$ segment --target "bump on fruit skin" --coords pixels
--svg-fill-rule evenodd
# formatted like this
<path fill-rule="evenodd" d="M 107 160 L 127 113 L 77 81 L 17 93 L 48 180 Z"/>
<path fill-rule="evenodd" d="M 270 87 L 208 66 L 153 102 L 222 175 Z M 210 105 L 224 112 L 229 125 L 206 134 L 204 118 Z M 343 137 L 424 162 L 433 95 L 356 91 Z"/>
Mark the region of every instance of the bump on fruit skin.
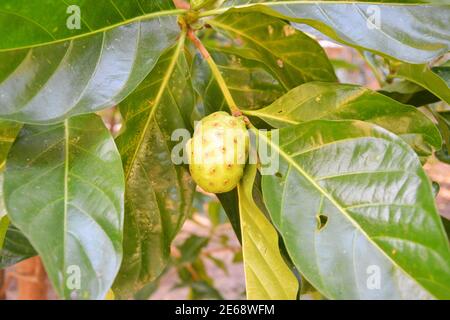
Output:
<path fill-rule="evenodd" d="M 249 142 L 249 137 L 245 123 L 242 117 L 234 117 L 225 112 L 216 112 L 202 119 L 196 128 L 193 136 L 188 142 L 187 149 L 189 160 L 189 168 L 193 179 L 204 191 L 214 193 L 222 193 L 230 191 L 236 187 L 243 175 L 246 160 L 248 156 Z"/>

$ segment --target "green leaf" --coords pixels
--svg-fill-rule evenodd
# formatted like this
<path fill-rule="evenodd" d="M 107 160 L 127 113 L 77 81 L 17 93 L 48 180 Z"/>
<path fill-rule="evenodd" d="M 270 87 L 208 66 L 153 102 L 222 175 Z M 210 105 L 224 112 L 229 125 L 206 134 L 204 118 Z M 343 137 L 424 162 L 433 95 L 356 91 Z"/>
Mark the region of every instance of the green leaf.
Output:
<path fill-rule="evenodd" d="M 0 120 L 0 171 L 4 166 L 5 162 L 10 149 L 16 137 L 19 132 L 22 125 L 16 122 Z M 0 215 L 1 217 L 1 212 Z"/>
<path fill-rule="evenodd" d="M 330 61 L 334 69 L 337 70 L 341 69 L 346 71 L 351 72 L 357 71 L 359 70 L 359 66 L 356 64 L 350 62 L 343 59 L 330 59 Z"/>
<path fill-rule="evenodd" d="M 134 300 L 149 300 L 152 295 L 158 290 L 160 283 L 160 278 L 159 278 L 154 281 L 148 284 L 134 294 L 133 297 Z"/>
<path fill-rule="evenodd" d="M 0 51 L 5 51 L 29 47 L 52 44 L 64 41 L 92 35 L 103 32 L 134 22 L 151 18 L 156 15 L 174 15 L 184 11 L 182 10 L 174 10 L 174 5 L 172 1 L 160 0 L 145 1 L 141 0 L 133 1 L 127 1 L 107 0 L 66 2 L 67 1 L 42 0 L 38 2 L 32 2 L 25 0 L 3 0 L 0 4 L 0 30 L 7 30 L 0 39 Z M 74 24 L 78 12 L 75 7 L 69 8 L 72 4 L 79 8 L 80 28 Z"/>
<path fill-rule="evenodd" d="M 278 82 L 271 74 L 264 70 L 261 63 L 230 54 L 219 51 L 216 47 L 208 46 L 207 42 L 207 48 L 221 72 L 234 99 L 241 109 L 257 109 L 269 104 L 282 95 L 285 91 Z M 199 114 L 206 115 L 217 111 L 228 110 L 227 105 L 220 88 L 214 78 L 206 61 L 200 56 L 196 56 L 193 68 L 193 86 L 203 101 L 203 109 Z"/>
<path fill-rule="evenodd" d="M 446 233 L 449 238 L 450 238 L 450 220 L 445 217 L 441 217 Z"/>
<path fill-rule="evenodd" d="M 431 154 L 431 148 L 439 150 L 442 144 L 442 140 L 438 129 L 428 117 L 414 107 L 402 104 L 392 99 L 363 87 L 355 85 L 311 82 L 300 86 L 290 91 L 272 104 L 265 108 L 259 110 L 245 112 L 247 114 L 261 118 L 272 126 L 278 128 L 318 119 L 339 120 L 351 119 L 367 121 L 378 125 L 400 136 L 412 146 L 419 155 L 426 156 Z"/>
<path fill-rule="evenodd" d="M 93 112 L 116 105 L 135 89 L 153 68 L 163 51 L 173 44 L 180 31 L 175 16 L 158 16 L 156 13 L 153 19 L 133 23 L 88 36 L 49 45 L 4 52 L 0 52 L 0 96 L 2 100 L 0 111 L 0 118 L 29 123 L 55 123 L 71 116 Z"/>
<path fill-rule="evenodd" d="M 9 155 L 5 172 L 4 191 L 6 207 L 11 220 L 27 237 L 42 259 L 50 279 L 57 293 L 63 298 L 90 299 L 103 299 L 111 285 L 119 268 L 122 255 L 123 208 L 124 181 L 120 157 L 110 133 L 97 115 L 87 115 L 68 119 L 62 123 L 50 126 L 24 126 Z M 80 275 L 79 283 L 75 278 Z"/>
<path fill-rule="evenodd" d="M 432 184 L 433 194 L 435 198 L 438 196 L 440 190 L 440 186 L 438 182 L 432 181 Z"/>
<path fill-rule="evenodd" d="M 223 271 L 225 275 L 229 276 L 229 273 L 226 262 L 223 260 L 215 257 L 209 254 L 209 255 L 206 256 L 216 267 Z"/>
<path fill-rule="evenodd" d="M 9 223 L 5 236 L 4 240 L 3 247 L 0 246 L 0 270 L 16 264 L 21 261 L 37 255 L 37 253 L 28 240 L 21 231 Z"/>
<path fill-rule="evenodd" d="M 3 188 L 4 175 L 2 169 L 0 169 L 0 218 L 2 218 L 7 215 L 7 213 L 4 201 Z M 8 220 L 9 222 L 9 219 Z"/>
<path fill-rule="evenodd" d="M 448 84 L 445 79 L 440 77 L 437 73 L 433 72 L 427 65 L 410 64 L 404 63 L 400 63 L 396 66 L 397 70 L 395 76 L 408 80 L 421 86 L 429 91 L 446 103 L 450 104 L 450 89 Z"/>
<path fill-rule="evenodd" d="M 268 26 L 264 27 L 260 25 L 258 29 L 245 30 L 241 28 L 238 32 L 243 33 L 245 37 L 235 34 L 233 22 L 238 20 L 241 14 L 237 13 L 218 18 L 216 28 L 220 33 L 205 32 L 201 38 L 220 70 L 234 99 L 241 109 L 258 109 L 272 102 L 292 87 L 314 79 L 326 81 L 336 81 L 334 71 L 323 50 L 316 42 L 300 32 L 293 29 L 286 23 L 278 19 L 255 13 L 245 14 L 245 19 L 249 25 L 252 21 L 264 19 L 270 27 L 272 35 L 270 39 L 266 37 Z M 197 56 L 192 70 L 194 88 L 203 100 L 203 109 L 198 113 L 206 115 L 219 110 L 226 110 L 227 107 L 221 91 L 210 70 L 209 66 L 203 58 Z M 280 48 L 274 47 L 271 42 L 279 42 Z M 245 27 L 237 24 L 236 28 Z M 293 47 L 285 52 L 286 47 Z M 282 58 L 286 59 L 286 63 L 282 62 Z M 268 47 L 268 51 L 264 46 Z"/>
<path fill-rule="evenodd" d="M 269 142 L 279 161 L 278 173 L 272 176 L 266 174 L 262 178 L 262 187 L 265 201 L 273 222 L 283 237 L 290 256 L 305 278 L 325 296 L 332 299 L 417 299 L 429 297 L 425 289 L 435 297 L 446 299 L 450 298 L 450 251 L 448 242 L 436 208 L 431 185 L 416 155 L 402 140 L 380 127 L 360 121 L 338 121 L 316 120 L 279 130 L 279 143 Z M 261 140 L 268 141 L 267 136 L 260 135 Z"/>
<path fill-rule="evenodd" d="M 3 197 L 3 171 L 0 175 L 0 269 L 4 269 L 32 256 L 37 254 L 29 242 L 21 232 L 11 224 L 5 208 Z"/>
<path fill-rule="evenodd" d="M 239 205 L 238 194 L 236 189 L 233 190 L 226 193 L 217 194 L 217 196 L 220 201 L 223 208 L 226 213 L 235 234 L 239 242 L 242 243 L 241 230 L 239 210 Z"/>
<path fill-rule="evenodd" d="M 209 238 L 195 235 L 192 235 L 184 241 L 178 248 L 181 254 L 181 256 L 177 262 L 184 263 L 193 263 L 198 257 L 202 249 L 207 246 L 209 242 Z"/>
<path fill-rule="evenodd" d="M 0 174 L 0 270 L 5 268 L 37 254 L 29 242 L 21 232 L 11 224 L 5 208 L 3 193 L 3 186 L 4 174 L 2 171 Z M 8 144 L 12 144 L 12 142 L 7 142 Z"/>
<path fill-rule="evenodd" d="M 450 111 L 438 112 L 431 110 L 437 121 L 441 133 L 444 141 L 444 144 L 443 149 L 445 149 L 449 154 L 450 152 Z"/>
<path fill-rule="evenodd" d="M 158 277 L 168 263 L 171 243 L 191 209 L 194 187 L 186 168 L 172 163 L 171 150 L 179 141 L 171 141 L 171 136 L 175 129 L 190 128 L 189 123 L 194 104 L 193 90 L 190 84 L 189 69 L 183 50 L 185 37 L 183 33 L 176 46 L 164 53 L 153 70 L 141 85 L 125 100 L 119 106 L 123 116 L 125 128 L 116 140 L 123 161 L 126 183 L 125 208 L 124 253 L 122 266 L 114 285 L 114 292 L 121 297 L 127 297 Z"/>
<path fill-rule="evenodd" d="M 365 49 L 386 56 L 391 57 L 411 63 L 425 63 L 448 52 L 450 47 L 450 40 L 448 36 L 448 26 L 445 22 L 450 14 L 450 5 L 392 4 L 352 2 L 316 1 L 312 2 L 300 0 L 292 0 L 290 1 L 268 1 L 252 6 L 244 6 L 232 11 L 247 12 L 261 12 L 294 22 L 293 26 L 298 27 L 302 24 L 310 25 L 330 38 L 359 49 Z M 373 22 L 377 14 L 380 19 L 379 29 Z M 258 3 L 262 1 L 251 0 L 244 3 Z M 227 7 L 220 10 L 225 11 Z"/>
<path fill-rule="evenodd" d="M 1 172 L 0 175 L 0 250 L 2 249 L 7 230 L 9 226 L 10 222 L 8 215 L 7 217 L 6 209 L 4 204 L 3 195 L 3 172 Z"/>
<path fill-rule="evenodd" d="M 0 216 L 0 252 L 3 248 L 4 240 L 5 240 L 7 231 L 10 223 L 9 217 L 6 215 L 4 216 Z"/>
<path fill-rule="evenodd" d="M 435 153 L 436 158 L 440 161 L 445 163 L 450 164 L 450 153 L 448 152 L 448 148 L 445 144 L 442 149 L 436 152 Z"/>
<path fill-rule="evenodd" d="M 450 66 L 439 66 L 437 67 L 433 67 L 432 70 L 437 75 L 444 80 L 447 85 L 447 87 L 450 87 Z"/>
<path fill-rule="evenodd" d="M 445 163 L 450 163 L 450 111 L 438 112 L 432 109 L 429 109 L 432 113 L 436 119 L 444 142 L 442 149 L 435 152 L 435 156 L 441 161 Z"/>
<path fill-rule="evenodd" d="M 412 105 L 416 107 L 420 107 L 425 105 L 435 103 L 441 100 L 429 91 L 418 85 L 410 81 L 403 79 L 399 79 L 397 78 L 391 83 L 383 86 L 378 92 L 402 103 Z"/>
<path fill-rule="evenodd" d="M 228 52 L 234 54 L 263 63 L 272 74 L 286 90 L 310 81 L 337 81 L 333 68 L 324 51 L 317 42 L 280 19 L 255 12 L 239 12 L 234 11 L 221 15 L 207 22 L 218 31 L 222 32 L 224 36 L 222 48 Z"/>
<path fill-rule="evenodd" d="M 220 293 L 212 284 L 207 281 L 202 280 L 204 281 L 196 281 L 190 284 L 191 293 L 189 298 L 192 300 L 224 300 L 224 298 Z"/>
<path fill-rule="evenodd" d="M 247 299 L 270 300 L 274 299 L 279 300 L 291 299 L 295 300 L 298 292 L 298 283 L 296 278 L 285 263 L 280 253 L 278 245 L 278 235 L 275 229 L 258 207 L 253 199 L 253 188 L 256 172 L 256 166 L 248 164 L 246 170 L 245 174 L 238 187 L 240 216 L 242 231 L 242 240 L 244 267 L 246 280 L 246 285 Z"/>

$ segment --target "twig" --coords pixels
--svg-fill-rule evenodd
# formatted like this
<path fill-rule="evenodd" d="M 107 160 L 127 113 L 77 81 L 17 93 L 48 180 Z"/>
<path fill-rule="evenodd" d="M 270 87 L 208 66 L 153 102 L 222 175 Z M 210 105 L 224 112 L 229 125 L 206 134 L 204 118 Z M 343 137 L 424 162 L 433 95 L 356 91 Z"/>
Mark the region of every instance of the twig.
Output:
<path fill-rule="evenodd" d="M 204 46 L 202 42 L 196 36 L 193 30 L 191 29 L 189 29 L 187 34 L 188 38 L 192 41 L 194 45 L 199 51 L 203 58 L 206 60 L 210 59 L 210 55 L 206 48 Z"/>

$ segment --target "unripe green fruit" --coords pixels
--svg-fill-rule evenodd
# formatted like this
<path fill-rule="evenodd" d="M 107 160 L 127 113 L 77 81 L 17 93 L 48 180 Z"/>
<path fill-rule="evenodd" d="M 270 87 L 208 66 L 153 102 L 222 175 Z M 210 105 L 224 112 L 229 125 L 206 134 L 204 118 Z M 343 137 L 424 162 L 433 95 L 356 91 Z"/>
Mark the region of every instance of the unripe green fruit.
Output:
<path fill-rule="evenodd" d="M 236 187 L 243 175 L 246 161 L 248 156 L 249 142 L 249 135 L 246 128 L 246 125 L 242 117 L 234 117 L 224 112 L 216 112 L 202 119 L 196 128 L 193 137 L 187 142 L 187 150 L 189 157 L 189 166 L 192 178 L 201 188 L 207 192 L 216 193 L 222 193 L 230 191 Z"/>

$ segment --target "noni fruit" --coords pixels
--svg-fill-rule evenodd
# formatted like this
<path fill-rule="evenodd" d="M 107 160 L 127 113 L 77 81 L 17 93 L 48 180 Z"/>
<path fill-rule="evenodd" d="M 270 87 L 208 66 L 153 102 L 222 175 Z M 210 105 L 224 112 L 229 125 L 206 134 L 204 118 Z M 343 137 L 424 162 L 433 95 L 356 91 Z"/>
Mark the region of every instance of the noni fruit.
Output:
<path fill-rule="evenodd" d="M 225 112 L 216 112 L 202 119 L 198 124 L 195 129 L 193 137 L 187 142 L 187 149 L 189 161 L 189 168 L 193 179 L 201 188 L 207 192 L 216 193 L 222 193 L 230 191 L 236 187 L 243 175 L 246 161 L 248 156 L 249 142 L 249 137 L 243 117 L 234 117 Z"/>

